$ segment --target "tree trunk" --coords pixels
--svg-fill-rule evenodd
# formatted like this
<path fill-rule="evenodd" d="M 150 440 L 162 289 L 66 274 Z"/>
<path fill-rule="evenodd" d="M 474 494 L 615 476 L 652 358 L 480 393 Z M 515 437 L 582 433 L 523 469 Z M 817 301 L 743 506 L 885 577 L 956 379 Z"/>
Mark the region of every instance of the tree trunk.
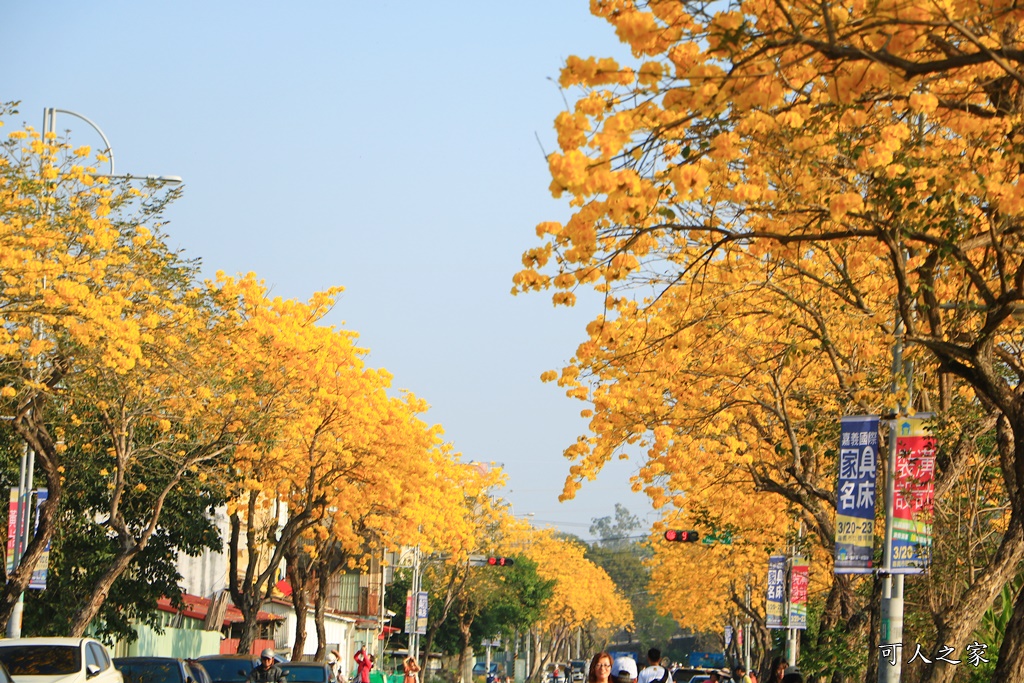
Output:
<path fill-rule="evenodd" d="M 986 610 L 991 606 L 996 596 L 1017 572 L 1019 564 L 1024 557 L 1024 528 L 1016 517 L 1012 518 L 995 557 L 961 597 L 953 608 L 946 611 L 937 628 L 936 643 L 953 647 L 955 652 L 963 654 L 968 642 Z M 957 670 L 956 666 L 935 660 L 925 678 L 926 683 L 947 683 L 952 680 Z M 1005 662 L 1009 665 L 1004 676 L 997 674 L 995 680 L 1024 680 L 1024 676 L 1012 676 L 1009 672 L 1019 671 L 1024 664 L 1024 659 L 1011 657 Z M 1018 597 L 1014 612 L 1014 619 L 1021 615 L 1019 609 L 1022 603 Z M 1003 646 L 1009 641 L 1012 628 L 1008 626 Z M 1004 664 L 1001 650 L 999 664 Z"/>
<path fill-rule="evenodd" d="M 1006 627 L 1002 643 L 998 655 L 998 660 L 992 681 L 1024 681 L 1024 590 L 1020 590 L 1015 601 L 1013 614 Z M 991 659 L 990 652 L 985 658 Z"/>
<path fill-rule="evenodd" d="M 467 657 L 472 660 L 473 652 L 469 644 L 472 619 L 466 621 L 460 618 L 458 626 L 459 630 L 459 654 L 458 667 L 461 683 L 472 683 L 472 666 L 470 670 L 468 677 L 466 674 L 466 667 Z"/>
<path fill-rule="evenodd" d="M 12 426 L 17 433 L 36 454 L 37 470 L 42 476 L 48 489 L 48 500 L 41 505 L 38 522 L 33 537 L 27 546 L 17 569 L 7 577 L 7 581 L 0 596 L 0 632 L 5 632 L 16 604 L 20 601 L 21 596 L 28 588 L 35 567 L 55 532 L 54 522 L 62 501 L 63 486 L 58 468 L 61 462 L 54 442 L 44 424 L 36 422 L 35 416 L 43 414 L 41 397 L 37 396 L 32 402 L 31 409 L 25 409 L 19 418 L 13 421 Z M 55 385 L 59 378 L 56 373 L 50 382 Z M 55 364 L 55 372 L 61 365 Z"/>
<path fill-rule="evenodd" d="M 247 561 L 244 575 L 240 578 L 238 562 L 241 538 L 241 519 L 236 511 L 230 518 L 231 529 L 228 552 L 229 566 L 229 589 L 233 602 L 242 612 L 244 621 L 239 646 L 239 653 L 249 653 L 258 633 L 258 613 L 265 601 L 270 599 L 274 586 L 272 579 L 285 554 L 294 545 L 301 534 L 312 524 L 308 509 L 288 518 L 278 537 L 276 522 L 272 523 L 263 539 L 257 532 L 257 495 L 251 493 L 247 505 L 247 523 L 245 535 L 247 552 Z M 260 555 L 257 551 L 261 544 L 264 539 L 273 549 L 264 569 L 260 570 Z"/>
<path fill-rule="evenodd" d="M 315 655 L 315 661 L 323 661 L 326 656 L 328 644 L 326 640 L 325 618 L 330 576 L 325 563 L 319 563 L 317 574 L 317 590 L 314 596 L 314 620 L 317 639 L 317 649 Z"/>
<path fill-rule="evenodd" d="M 155 501 L 148 521 L 137 539 L 122 516 L 118 506 L 119 501 L 115 498 L 110 507 L 110 526 L 116 530 L 118 540 L 122 549 L 109 564 L 93 588 L 89 597 L 73 618 L 70 628 L 70 636 L 80 637 L 99 612 L 109 593 L 110 587 L 121 576 L 131 563 L 147 546 L 149 541 L 158 528 L 159 520 L 167 497 L 180 481 L 185 468 L 181 468 L 168 482 Z"/>
<path fill-rule="evenodd" d="M 39 522 L 33 537 L 29 543 L 17 569 L 9 575 L 0 597 L 0 631 L 5 633 L 15 606 L 19 601 L 20 597 L 28 588 L 33 571 L 54 534 L 54 519 L 62 498 L 62 488 L 59 484 L 55 487 L 48 483 L 48 497 L 46 502 L 40 506 Z"/>
<path fill-rule="evenodd" d="M 465 579 L 468 574 L 468 570 L 460 573 L 459 567 L 452 567 L 442 606 L 441 613 L 437 619 L 431 619 L 428 625 L 421 654 L 422 660 L 420 664 L 422 672 L 426 672 L 428 668 L 429 657 L 436 633 L 445 622 L 450 614 L 455 598 L 465 584 Z"/>
<path fill-rule="evenodd" d="M 96 582 L 89 597 L 76 613 L 72 619 L 69 631 L 70 637 L 81 637 L 98 613 L 107 597 L 110 588 L 116 580 L 127 568 L 144 546 L 136 545 L 133 549 L 119 553 L 110 564 L 107 569 Z"/>
<path fill-rule="evenodd" d="M 286 556 L 286 570 L 289 582 L 292 588 L 292 602 L 296 617 L 295 636 L 291 656 L 292 661 L 300 661 L 304 653 L 307 632 L 306 623 L 308 612 L 307 586 L 301 575 L 303 573 L 299 568 L 300 559 L 297 552 L 291 551 Z"/>
<path fill-rule="evenodd" d="M 240 605 L 235 604 L 243 614 L 243 619 L 242 628 L 237 649 L 237 654 L 252 654 L 254 644 L 258 634 L 258 624 L 257 620 L 258 614 L 262 601 L 256 601 L 256 604 Z"/>

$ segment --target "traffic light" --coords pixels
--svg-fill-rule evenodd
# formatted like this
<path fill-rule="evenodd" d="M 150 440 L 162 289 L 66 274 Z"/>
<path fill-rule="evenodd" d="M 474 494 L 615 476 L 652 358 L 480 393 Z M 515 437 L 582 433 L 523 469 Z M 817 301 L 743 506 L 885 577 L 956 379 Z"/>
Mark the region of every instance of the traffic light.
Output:
<path fill-rule="evenodd" d="M 667 530 L 664 535 L 666 540 L 672 542 L 693 542 L 697 541 L 699 536 L 697 532 L 695 531 Z"/>
<path fill-rule="evenodd" d="M 507 557 L 488 557 L 487 564 L 491 566 L 500 566 L 505 567 L 514 565 L 514 559 Z"/>

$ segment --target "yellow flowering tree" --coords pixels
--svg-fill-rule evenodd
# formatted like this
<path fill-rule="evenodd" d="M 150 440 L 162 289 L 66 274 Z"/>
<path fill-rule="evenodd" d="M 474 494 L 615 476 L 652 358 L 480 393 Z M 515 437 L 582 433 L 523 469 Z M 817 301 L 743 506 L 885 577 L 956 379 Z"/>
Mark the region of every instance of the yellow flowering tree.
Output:
<path fill-rule="evenodd" d="M 385 371 L 365 367 L 354 333 L 319 324 L 333 303 L 334 290 L 315 295 L 308 303 L 269 297 L 260 282 L 222 278 L 222 289 L 238 302 L 243 327 L 235 342 L 233 360 L 250 396 L 266 409 L 256 437 L 234 449 L 231 517 L 230 592 L 246 619 L 238 649 L 248 651 L 255 636 L 257 611 L 274 589 L 277 568 L 304 536 L 328 542 L 353 566 L 373 547 L 396 546 L 404 542 L 456 546 L 469 543 L 460 490 L 480 486 L 457 471 L 450 451 L 440 440 L 440 430 L 417 419 L 427 406 L 409 392 L 397 397 L 388 395 L 391 376 Z"/>
<path fill-rule="evenodd" d="M 565 648 L 569 638 L 579 629 L 586 629 L 590 634 L 608 633 L 618 629 L 631 627 L 633 622 L 632 607 L 605 571 L 586 558 L 584 546 L 561 536 L 552 529 L 537 529 L 522 526 L 509 532 L 509 538 L 521 548 L 521 553 L 536 563 L 538 576 L 555 583 L 552 598 L 546 603 L 541 621 L 536 625 L 531 634 L 536 644 L 533 670 L 527 674 L 532 678 L 539 676 L 548 662 L 557 660 L 558 654 Z"/>
<path fill-rule="evenodd" d="M 883 412 L 912 397 L 916 408 L 951 410 L 958 400 L 981 409 L 997 430 L 1002 494 L 1011 506 L 984 564 L 932 614 L 937 642 L 962 649 L 985 609 L 1024 556 L 1021 440 L 1024 436 L 1020 378 L 1024 377 L 1018 322 L 1024 280 L 1017 226 L 1021 218 L 1021 97 L 1019 9 L 1012 5 L 897 1 L 867 6 L 749 0 L 722 6 L 664 0 L 595 0 L 591 10 L 608 20 L 638 61 L 627 67 L 608 59 L 570 57 L 562 71 L 561 85 L 582 89 L 573 107 L 556 119 L 561 150 L 549 156 L 554 194 L 569 196 L 574 213 L 567 222 L 538 225 L 542 244 L 526 253 L 515 290 L 553 288 L 555 303 L 571 304 L 580 285 L 606 293 L 606 314 L 592 323 L 574 361 L 558 378 L 571 394 L 593 403 L 591 432 L 567 453 L 576 460 L 565 495 L 621 448 L 649 448 L 638 484 L 656 501 L 690 512 L 696 486 L 682 480 L 699 472 L 724 483 L 731 477 L 784 499 L 828 549 L 833 510 L 829 426 L 845 411 Z M 999 654 L 998 679 L 1024 677 L 1024 600 L 1021 596 Z M 887 350 L 898 337 L 916 366 L 914 380 L 889 397 Z M 940 465 L 937 490 L 950 491 L 972 463 L 972 449 L 951 448 Z M 853 605 L 845 578 L 833 586 L 836 621 Z M 955 668 L 938 661 L 924 672 L 930 682 L 951 680 Z"/>
<path fill-rule="evenodd" d="M 8 578 L 0 600 L 0 626 L 5 625 L 52 533 L 55 516 L 62 505 L 66 477 L 82 475 L 79 453 L 90 446 L 81 439 L 87 431 L 75 411 L 92 410 L 98 384 L 134 386 L 140 373 L 153 372 L 161 309 L 191 304 L 170 292 L 169 280 L 176 278 L 174 259 L 154 234 L 162 208 L 176 194 L 158 192 L 154 197 L 126 183 L 112 184 L 90 165 L 88 148 L 71 149 L 66 142 L 28 130 L 10 132 L 0 155 L 0 409 L 27 448 L 35 451 L 36 471 L 49 491 L 35 532 L 16 571 Z M 108 435 L 123 442 L 135 424 L 108 422 Z M 114 533 L 127 532 L 115 502 L 108 523 Z M 160 416 L 144 409 L 138 416 L 141 430 L 156 426 Z M 108 587 L 133 555 L 130 550 L 101 582 Z M 131 456 L 123 450 L 112 458 L 110 469 L 122 473 Z M 81 615 L 86 618 L 106 591 L 99 585 Z M 140 550 L 146 542 L 128 534 L 121 541 Z M 125 394 L 103 393 L 112 411 Z M 127 479 L 113 485 L 115 500 L 124 492 Z M 151 519 L 159 518 L 159 502 Z"/>

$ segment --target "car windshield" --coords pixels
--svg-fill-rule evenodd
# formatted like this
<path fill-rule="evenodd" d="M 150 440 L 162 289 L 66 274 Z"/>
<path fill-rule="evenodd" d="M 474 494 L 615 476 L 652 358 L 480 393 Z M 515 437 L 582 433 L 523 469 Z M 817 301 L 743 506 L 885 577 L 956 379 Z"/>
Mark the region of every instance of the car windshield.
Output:
<path fill-rule="evenodd" d="M 214 683 L 235 683 L 245 681 L 248 675 L 254 667 L 250 660 L 240 658 L 232 659 L 204 659 L 199 662 L 207 672 Z"/>
<path fill-rule="evenodd" d="M 179 667 L 176 662 L 159 661 L 120 663 L 115 660 L 115 666 L 122 674 L 125 683 L 182 683 L 182 676 Z"/>
<path fill-rule="evenodd" d="M 326 683 L 328 679 L 326 671 L 323 666 L 296 666 L 280 665 L 287 677 L 288 683 Z"/>
<path fill-rule="evenodd" d="M 81 657 L 79 648 L 75 646 L 45 645 L 0 646 L 0 660 L 6 667 L 12 676 L 27 675 L 60 675 L 78 672 L 81 668 Z"/>

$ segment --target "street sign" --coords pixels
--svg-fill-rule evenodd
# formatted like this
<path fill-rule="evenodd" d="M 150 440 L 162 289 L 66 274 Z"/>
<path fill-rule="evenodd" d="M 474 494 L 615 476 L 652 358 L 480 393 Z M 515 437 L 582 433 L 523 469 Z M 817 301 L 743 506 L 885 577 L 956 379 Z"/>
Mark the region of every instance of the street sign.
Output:
<path fill-rule="evenodd" d="M 719 532 L 713 531 L 704 535 L 701 540 L 702 544 L 707 545 L 721 544 L 726 545 L 732 545 L 732 533 L 729 531 L 723 531 Z"/>

